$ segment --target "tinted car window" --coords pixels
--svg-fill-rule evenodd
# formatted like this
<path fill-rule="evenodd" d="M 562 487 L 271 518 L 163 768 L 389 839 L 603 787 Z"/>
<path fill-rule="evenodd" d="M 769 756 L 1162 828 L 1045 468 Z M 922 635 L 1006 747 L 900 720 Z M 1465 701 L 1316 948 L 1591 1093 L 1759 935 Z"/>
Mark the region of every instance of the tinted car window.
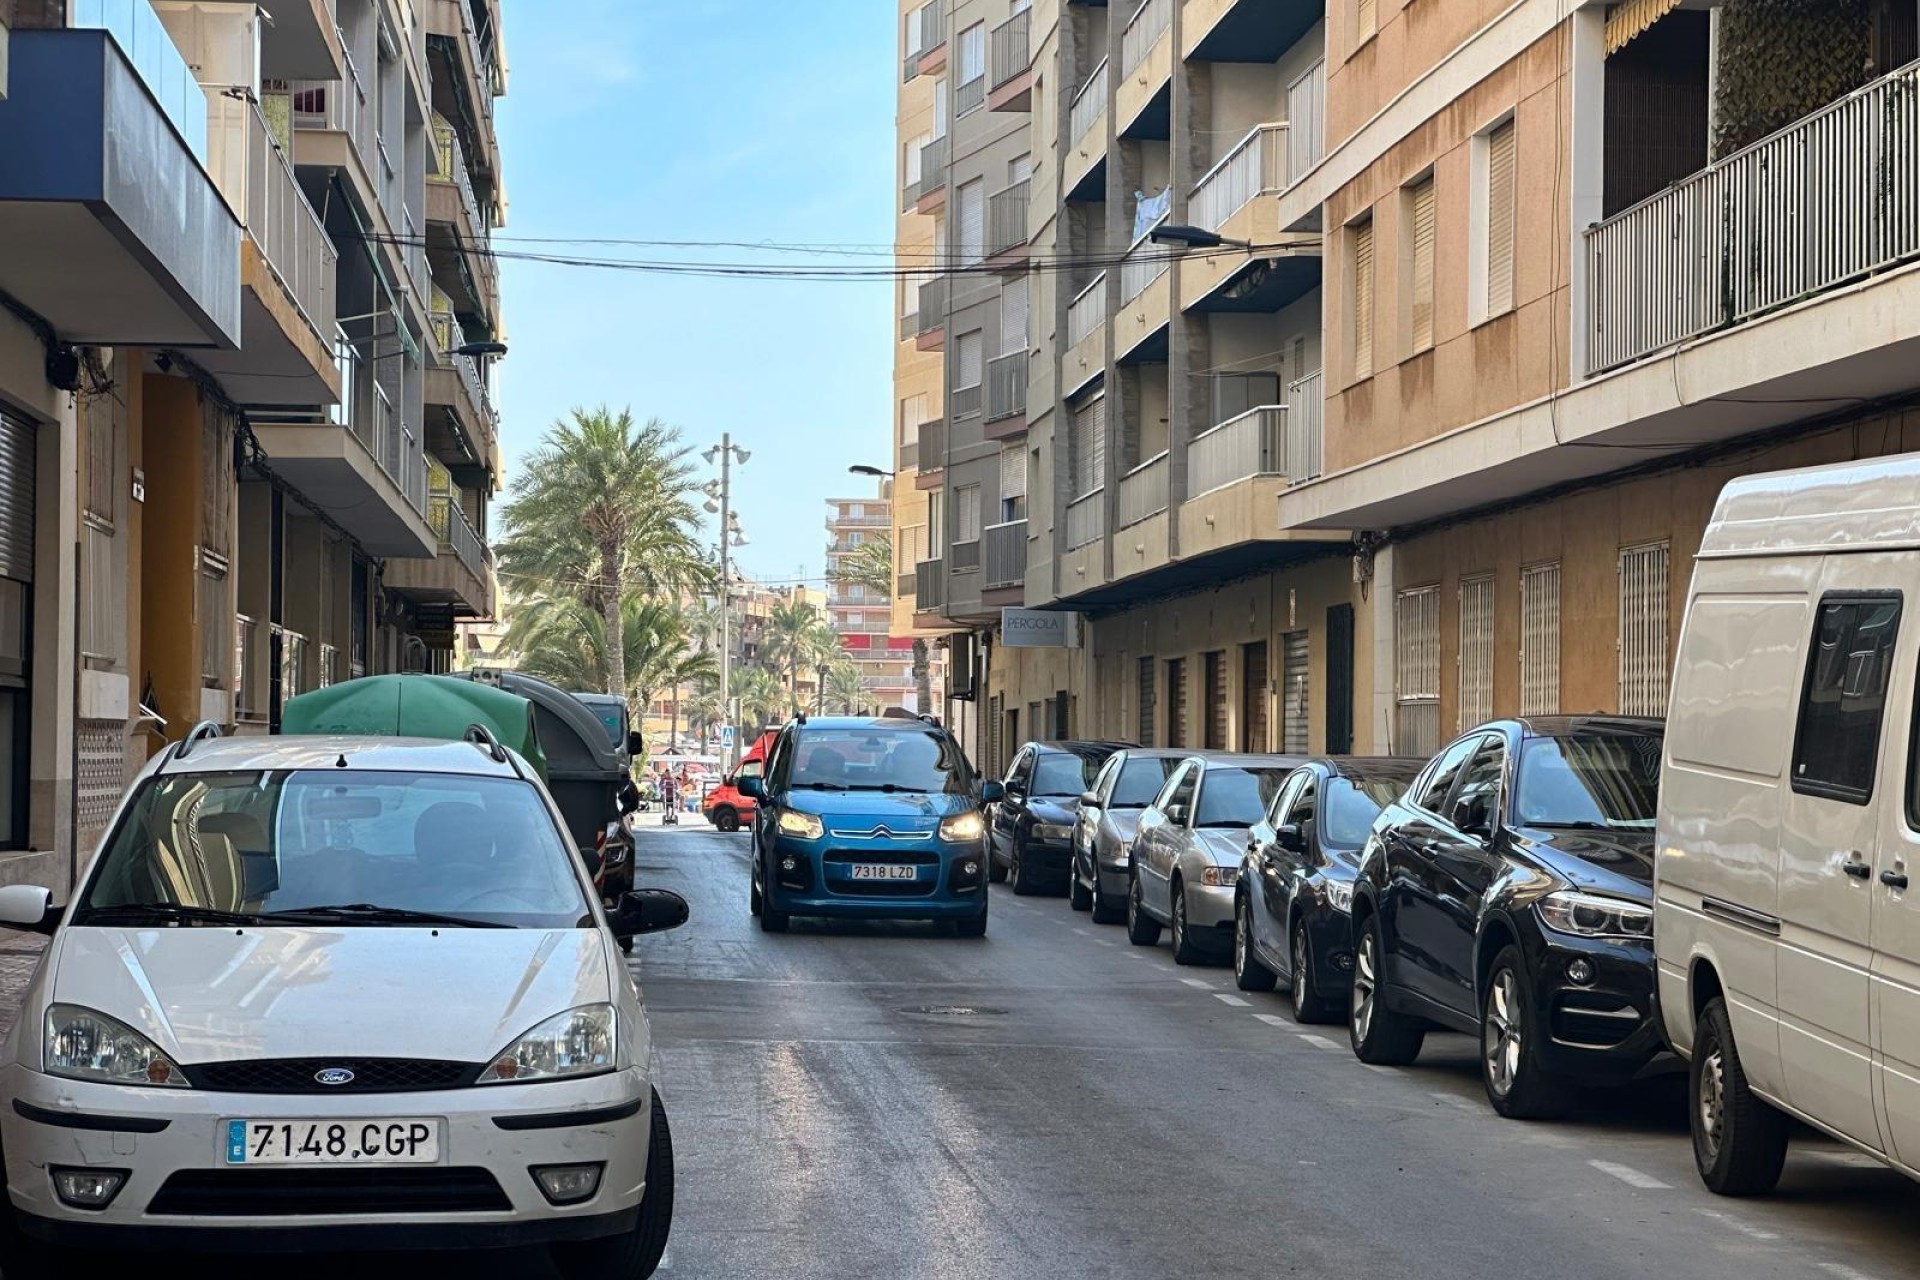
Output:
<path fill-rule="evenodd" d="M 1383 809 L 1400 795 L 1404 784 L 1395 780 L 1372 778 L 1359 780 L 1337 778 L 1329 781 L 1320 815 L 1320 836 L 1323 843 L 1345 848 L 1356 848 L 1365 843 L 1373 823 Z"/>
<path fill-rule="evenodd" d="M 971 776 L 963 754 L 951 739 L 933 733 L 907 730 L 856 728 L 808 728 L 799 734 L 793 746 L 793 763 L 790 784 L 795 789 L 840 790 L 893 790 L 913 792 L 957 794 L 971 792 Z"/>
<path fill-rule="evenodd" d="M 1454 743 L 1437 762 L 1421 794 L 1419 805 L 1430 812 L 1439 813 L 1461 768 L 1480 741 L 1477 736 Z"/>
<path fill-rule="evenodd" d="M 1200 794 L 1199 808 L 1194 825 L 1201 827 L 1250 827 L 1260 821 L 1291 771 L 1286 769 L 1263 769 L 1214 768 L 1207 770 Z"/>
<path fill-rule="evenodd" d="M 1527 826 L 1594 826 L 1650 829 L 1654 826 L 1661 740 L 1654 736 L 1620 735 L 1532 738 L 1523 746 L 1516 784 L 1515 820 Z"/>
<path fill-rule="evenodd" d="M 1463 771 L 1458 789 L 1450 803 L 1451 809 L 1458 810 L 1461 805 L 1479 799 L 1485 800 L 1485 812 L 1490 816 L 1497 812 L 1498 798 L 1505 758 L 1505 746 L 1501 738 L 1486 738 Z M 1454 812 L 1443 815 L 1451 822 L 1454 817 Z"/>
<path fill-rule="evenodd" d="M 1078 796 L 1090 786 L 1098 771 L 1099 761 L 1073 754 L 1049 754 L 1039 756 L 1035 767 L 1032 794 L 1043 796 Z"/>
<path fill-rule="evenodd" d="M 1172 758 L 1142 758 L 1127 760 L 1114 787 L 1109 807 L 1117 809 L 1137 809 L 1149 806 L 1180 761 Z"/>

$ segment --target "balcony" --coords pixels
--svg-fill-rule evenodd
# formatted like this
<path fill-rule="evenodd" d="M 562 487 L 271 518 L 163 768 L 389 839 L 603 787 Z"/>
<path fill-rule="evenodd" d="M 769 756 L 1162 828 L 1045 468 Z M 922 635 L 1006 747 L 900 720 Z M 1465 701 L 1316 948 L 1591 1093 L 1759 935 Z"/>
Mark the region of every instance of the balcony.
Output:
<path fill-rule="evenodd" d="M 1175 0 L 1142 0 L 1134 10 L 1123 33 L 1121 75 L 1115 101 L 1116 131 L 1122 137 L 1169 139 L 1171 121 L 1171 78 L 1174 60 L 1171 26 Z"/>
<path fill-rule="evenodd" d="M 1023 350 L 994 358 L 986 363 L 987 395 L 986 421 L 990 423 L 1018 419 L 1022 428 L 1027 411 L 1028 354 Z"/>
<path fill-rule="evenodd" d="M 1068 505 L 1066 513 L 1066 537 L 1068 550 L 1076 549 L 1099 541 L 1105 534 L 1105 495 L 1103 486 L 1075 499 Z"/>
<path fill-rule="evenodd" d="M 1920 63 L 1872 83 L 1587 230 L 1585 237 L 1589 287 L 1586 372 L 1590 375 L 1634 362 L 1711 331 L 1734 326 L 1874 274 L 1920 255 Z"/>
<path fill-rule="evenodd" d="M 489 337 L 497 331 L 500 311 L 498 265 L 489 250 L 491 226 L 475 193 L 464 152 L 453 127 L 442 119 L 433 121 L 435 170 L 426 176 L 426 255 L 431 264 L 433 279 L 448 296 L 465 324 Z"/>
<path fill-rule="evenodd" d="M 1064 163 L 1062 187 L 1068 199 L 1079 200 L 1098 199 L 1103 188 L 1099 176 L 1103 172 L 1106 155 L 1105 121 L 1111 96 L 1107 61 L 1104 57 L 1093 69 L 1072 100 L 1069 113 L 1069 149 Z"/>
<path fill-rule="evenodd" d="M 932 489 L 940 487 L 947 458 L 947 424 L 944 418 L 924 422 L 919 425 L 917 454 L 918 470 L 916 476 L 916 489 Z"/>
<path fill-rule="evenodd" d="M 985 105 L 987 93 L 987 77 L 983 74 L 968 81 L 963 82 L 956 86 L 954 92 L 954 112 L 957 117 L 966 115 L 981 108 Z"/>
<path fill-rule="evenodd" d="M 90 29 L 16 30 L 11 33 L 11 67 L 0 114 L 0 289 L 46 318 L 61 340 L 90 344 L 237 348 L 243 324 L 241 227 L 201 165 L 206 152 L 207 101 L 156 22 L 161 48 L 148 47 L 148 57 L 171 56 L 169 77 L 183 84 L 192 101 L 176 94 L 173 115 L 148 86 L 116 35 Z M 184 129 L 176 118 L 187 104 L 194 109 Z"/>
<path fill-rule="evenodd" d="M 428 495 L 427 522 L 437 538 L 437 554 L 432 558 L 397 558 L 387 561 L 384 577 L 385 585 L 418 602 L 451 606 L 455 616 L 489 617 L 494 613 L 490 551 L 461 511 L 457 494 L 442 490 Z"/>
<path fill-rule="evenodd" d="M 920 154 L 920 177 L 918 181 L 915 208 L 918 213 L 931 214 L 944 206 L 948 187 L 949 141 L 948 137 L 939 137 L 923 145 Z"/>
<path fill-rule="evenodd" d="M 830 531 L 841 528 L 867 529 L 872 528 L 888 528 L 891 524 L 891 516 L 885 512 L 862 515 L 836 514 L 830 515 L 827 520 L 827 527 Z"/>
<path fill-rule="evenodd" d="M 1289 127 L 1284 123 L 1258 125 L 1227 153 L 1195 186 L 1190 194 L 1190 218 L 1194 226 L 1219 233 L 1234 215 L 1263 194 L 1278 194 L 1286 184 Z"/>
<path fill-rule="evenodd" d="M 1133 468 L 1121 477 L 1118 496 L 1118 527 L 1125 530 L 1167 510 L 1169 503 L 1169 454 L 1165 451 Z"/>
<path fill-rule="evenodd" d="M 462 488 L 483 488 L 490 483 L 499 435 L 499 421 L 483 370 L 477 357 L 455 354 L 466 338 L 455 315 L 443 311 L 430 314 L 436 356 L 426 366 L 424 399 L 428 410 L 426 447 L 448 467 Z"/>
<path fill-rule="evenodd" d="M 1022 9 L 990 32 L 989 64 L 991 85 L 987 106 L 994 111 L 1030 111 L 1033 82 L 1031 38 L 1031 10 Z"/>
<path fill-rule="evenodd" d="M 914 597 L 915 611 L 919 613 L 936 612 L 944 608 L 946 601 L 944 560 L 937 558 L 920 562 L 916 565 Z"/>
<path fill-rule="evenodd" d="M 1309 0 L 1305 3 L 1274 4 L 1269 0 L 1184 0 L 1183 26 L 1184 58 L 1193 61 L 1271 63 L 1278 60 L 1327 15 L 1324 0 Z"/>
<path fill-rule="evenodd" d="M 1028 257 L 1030 180 L 1022 180 L 991 196 L 988 202 L 988 229 L 987 262 L 989 266 L 1000 268 L 1023 263 Z"/>
<path fill-rule="evenodd" d="M 918 43 L 917 68 L 920 75 L 935 74 L 946 67 L 948 59 L 944 9 L 944 0 L 933 0 L 918 11 Z"/>
<path fill-rule="evenodd" d="M 1290 484 L 1303 483 L 1319 475 L 1321 448 L 1317 430 L 1319 415 L 1314 413 L 1310 422 L 1289 423 L 1288 405 L 1272 405 L 1253 408 L 1199 435 L 1188 446 L 1188 490 L 1193 497 L 1257 476 L 1284 476 Z M 1319 390 L 1319 374 L 1292 384 L 1302 401 Z"/>
<path fill-rule="evenodd" d="M 1314 130 L 1285 123 L 1259 124 L 1243 137 L 1197 182 L 1188 197 L 1191 223 L 1229 239 L 1274 246 L 1256 258 L 1230 253 L 1195 254 L 1188 259 L 1182 273 L 1182 309 L 1276 312 L 1319 285 L 1322 277 L 1321 238 L 1317 233 L 1288 233 L 1281 230 L 1276 198 L 1290 184 L 1297 142 L 1314 135 Z"/>
<path fill-rule="evenodd" d="M 942 350 L 945 345 L 945 329 L 948 305 L 949 283 L 944 276 L 921 284 L 918 295 L 919 304 L 915 346 L 922 351 Z"/>
<path fill-rule="evenodd" d="M 1027 564 L 1028 520 L 1023 519 L 989 526 L 983 532 L 983 587 L 990 590 L 1020 587 L 1024 583 Z"/>
<path fill-rule="evenodd" d="M 1104 327 L 1107 307 L 1106 290 L 1107 274 L 1103 270 L 1069 304 L 1067 316 L 1068 348 L 1062 367 L 1063 390 L 1070 394 L 1105 373 Z"/>
<path fill-rule="evenodd" d="M 1290 484 L 1300 484 L 1319 477 L 1324 469 L 1324 394 L 1322 371 L 1316 370 L 1287 385 L 1287 474 Z"/>
<path fill-rule="evenodd" d="M 981 567 L 981 542 L 979 538 L 956 541 L 949 547 L 947 560 L 951 573 L 977 573 Z"/>
<path fill-rule="evenodd" d="M 479 29 L 469 0 L 419 0 L 425 10 L 433 110 L 458 128 L 466 145 L 467 159 L 484 188 L 490 189 L 499 182 L 500 164 L 494 114 L 494 98 L 504 92 L 504 80 L 495 56 L 496 31 Z"/>

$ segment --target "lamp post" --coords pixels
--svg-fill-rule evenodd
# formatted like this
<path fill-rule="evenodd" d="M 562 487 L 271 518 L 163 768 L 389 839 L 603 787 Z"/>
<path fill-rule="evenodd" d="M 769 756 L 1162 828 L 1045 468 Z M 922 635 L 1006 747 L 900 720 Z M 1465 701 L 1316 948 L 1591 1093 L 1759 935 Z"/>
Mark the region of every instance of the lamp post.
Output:
<path fill-rule="evenodd" d="M 855 464 L 848 467 L 849 474 L 866 476 L 875 478 L 890 479 L 895 477 L 896 472 L 867 464 Z"/>
<path fill-rule="evenodd" d="M 722 737 L 721 760 L 723 772 L 731 765 L 732 750 L 725 737 L 726 729 L 734 723 L 733 702 L 730 685 L 731 673 L 731 637 L 730 614 L 731 593 L 729 548 L 745 545 L 747 540 L 731 507 L 731 467 L 736 462 L 743 465 L 749 460 L 749 452 L 733 443 L 730 433 L 724 433 L 721 442 L 704 451 L 703 456 L 710 465 L 718 459 L 720 474 L 718 480 L 709 482 L 705 489 L 709 496 L 705 509 L 720 516 L 719 548 L 719 598 L 721 630 L 720 674 L 722 709 Z"/>
<path fill-rule="evenodd" d="M 1162 224 L 1149 232 L 1149 239 L 1152 243 L 1201 250 L 1229 247 L 1252 252 L 1256 247 L 1253 242 L 1228 238 L 1200 227 L 1181 224 Z"/>

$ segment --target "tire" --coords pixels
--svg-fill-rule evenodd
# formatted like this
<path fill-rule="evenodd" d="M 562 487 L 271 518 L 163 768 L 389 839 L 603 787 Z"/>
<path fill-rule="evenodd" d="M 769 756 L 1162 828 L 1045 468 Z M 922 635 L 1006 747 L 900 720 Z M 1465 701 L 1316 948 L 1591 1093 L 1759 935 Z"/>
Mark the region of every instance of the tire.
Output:
<path fill-rule="evenodd" d="M 756 872 L 750 873 L 750 915 L 756 917 L 761 915 L 764 904 L 764 894 L 756 867 Z"/>
<path fill-rule="evenodd" d="M 1705 1007 L 1697 1023 L 1689 1076 L 1690 1127 L 1697 1168 L 1704 1183 L 1711 1191 L 1724 1196 L 1752 1196 L 1772 1192 L 1782 1173 L 1791 1130 L 1786 1116 L 1752 1093 L 1740 1062 L 1724 1000 L 1716 998 Z"/>
<path fill-rule="evenodd" d="M 988 931 L 990 899 L 983 896 L 981 909 L 977 916 L 956 921 L 955 932 L 957 937 L 972 939 L 984 938 Z"/>
<path fill-rule="evenodd" d="M 1567 1081 L 1546 1071 L 1539 1062 L 1537 1034 L 1533 1026 L 1529 988 L 1519 948 L 1509 945 L 1496 956 L 1486 982 L 1481 1005 L 1481 1074 L 1489 1101 L 1497 1113 L 1510 1119 L 1551 1119 L 1564 1115 L 1574 1102 L 1575 1090 Z"/>
<path fill-rule="evenodd" d="M 1070 909 L 1077 912 L 1085 912 L 1090 910 L 1093 904 L 1093 895 L 1091 890 L 1080 881 L 1077 868 L 1070 871 L 1069 890 L 1068 895 Z"/>
<path fill-rule="evenodd" d="M 719 831 L 727 833 L 737 832 L 741 825 L 739 816 L 736 810 L 729 806 L 722 806 L 715 809 L 711 817 L 712 825 Z"/>
<path fill-rule="evenodd" d="M 1423 1023 L 1385 1008 L 1380 992 L 1384 943 L 1377 915 L 1369 918 L 1357 942 L 1354 980 L 1349 1002 L 1348 1023 L 1352 1051 L 1361 1062 L 1371 1065 L 1405 1066 L 1417 1059 L 1427 1031 Z"/>
<path fill-rule="evenodd" d="M 1137 946 L 1154 946 L 1158 944 L 1163 925 L 1145 912 L 1141 902 L 1141 892 L 1138 877 L 1134 876 L 1130 882 L 1130 888 L 1125 917 L 1129 942 Z"/>
<path fill-rule="evenodd" d="M 1170 885 L 1171 938 L 1175 962 L 1182 966 L 1202 965 L 1217 959 L 1216 955 L 1193 940 L 1188 922 L 1188 911 L 1183 884 L 1176 878 Z"/>
<path fill-rule="evenodd" d="M 1124 905 L 1117 906 L 1109 902 L 1102 890 L 1098 865 L 1096 860 L 1093 884 L 1090 890 L 1090 900 L 1091 918 L 1095 923 L 1106 924 L 1122 923 L 1126 918 L 1126 910 Z"/>
<path fill-rule="evenodd" d="M 1340 1010 L 1338 1003 L 1317 994 L 1314 989 L 1315 970 L 1310 939 L 1302 922 L 1296 921 L 1290 933 L 1291 976 L 1290 991 L 1290 1010 L 1295 1021 L 1305 1025 L 1327 1024 L 1338 1020 Z"/>
<path fill-rule="evenodd" d="M 1251 908 L 1244 894 L 1236 900 L 1235 928 L 1233 962 L 1236 986 L 1244 992 L 1271 992 L 1277 984 L 1277 975 L 1261 961 L 1256 952 L 1252 935 Z"/>
<path fill-rule="evenodd" d="M 1014 893 L 1018 896 L 1036 896 L 1042 891 L 1037 876 L 1031 869 L 1026 859 L 1022 856 L 1024 852 L 1020 838 L 1016 836 L 1011 845 L 1011 863 L 1008 875 L 1008 880 Z"/>
<path fill-rule="evenodd" d="M 1004 883 L 1008 878 L 1009 873 L 1006 865 L 999 861 L 996 850 L 990 839 L 987 854 L 987 866 L 989 883 Z"/>
<path fill-rule="evenodd" d="M 625 1234 L 597 1240 L 552 1245 L 550 1253 L 556 1269 L 565 1280 L 646 1280 L 654 1274 L 666 1250 L 671 1228 L 674 1204 L 674 1157 L 670 1127 L 663 1105 L 656 1090 L 651 1097 L 651 1131 L 646 1173 L 646 1190 L 634 1228 Z"/>

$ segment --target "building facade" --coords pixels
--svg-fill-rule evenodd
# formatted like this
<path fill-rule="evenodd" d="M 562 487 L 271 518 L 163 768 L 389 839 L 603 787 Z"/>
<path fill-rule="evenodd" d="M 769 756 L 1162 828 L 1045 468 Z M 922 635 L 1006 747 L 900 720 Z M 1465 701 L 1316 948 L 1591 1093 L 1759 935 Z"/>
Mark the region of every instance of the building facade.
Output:
<path fill-rule="evenodd" d="M 498 4 L 480 0 L 231 3 L 224 0 L 0 0 L 0 242 L 0 619 L 0 816 L 0 878 L 65 883 L 99 837 L 133 771 L 201 720 L 239 731 L 269 732 L 286 697 L 358 674 L 450 666 L 454 620 L 493 612 L 485 512 L 498 477 L 498 430 L 487 391 L 499 303 L 487 238 L 502 209 L 491 111 L 501 89 Z"/>
<path fill-rule="evenodd" d="M 883 478 L 873 498 L 828 498 L 827 534 L 828 616 L 847 656 L 859 670 L 862 696 L 854 711 L 911 706 L 914 689 L 913 636 L 894 633 L 892 591 L 877 597 L 866 583 L 849 580 L 845 562 L 870 540 L 891 537 L 894 482 Z M 829 695 L 829 705 L 839 709 Z"/>

